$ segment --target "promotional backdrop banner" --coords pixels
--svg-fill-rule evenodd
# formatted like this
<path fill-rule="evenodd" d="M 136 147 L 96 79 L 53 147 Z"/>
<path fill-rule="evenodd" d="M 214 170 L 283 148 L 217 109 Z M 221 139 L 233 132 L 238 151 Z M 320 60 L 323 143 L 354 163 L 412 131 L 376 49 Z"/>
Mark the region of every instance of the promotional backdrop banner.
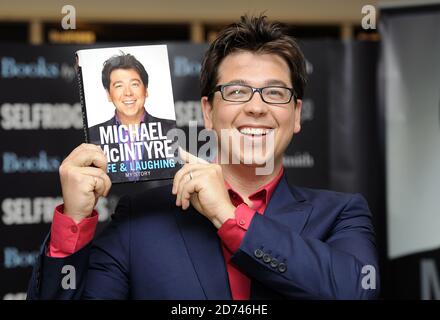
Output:
<path fill-rule="evenodd" d="M 84 141 L 81 109 L 74 63 L 74 55 L 77 50 L 91 48 L 90 46 L 48 46 L 2 45 L 0 49 L 0 205 L 0 299 L 24 299 L 29 277 L 41 243 L 48 233 L 55 206 L 62 203 L 58 169 L 62 161 L 73 149 Z M 356 87 L 350 83 L 361 78 L 359 69 L 352 71 L 353 78 L 342 79 L 341 72 L 359 59 L 364 64 L 375 50 L 375 45 L 343 44 L 339 41 L 315 40 L 300 43 L 306 57 L 309 82 L 303 101 L 302 116 L 302 130 L 293 140 L 286 153 L 284 164 L 289 181 L 296 185 L 323 188 L 335 188 L 343 191 L 358 192 L 364 190 L 351 179 L 335 179 L 341 175 L 351 177 L 359 173 L 359 169 L 351 165 L 357 155 L 349 149 L 365 140 L 365 131 L 360 129 L 347 140 L 345 130 L 332 130 L 336 125 L 342 128 L 354 126 L 350 116 L 340 117 L 339 114 L 359 114 L 360 106 L 356 107 L 358 101 L 347 98 L 360 91 L 368 99 L 373 82 L 366 86 Z M 193 133 L 198 134 L 203 128 L 203 119 L 200 104 L 199 76 L 203 54 L 207 48 L 206 44 L 199 45 L 176 43 L 169 43 L 168 49 L 177 125 L 189 136 Z M 109 219 L 121 194 L 138 193 L 159 185 L 172 183 L 169 181 L 152 181 L 154 182 L 114 185 L 108 197 L 99 201 L 97 208 L 101 218 L 98 233 Z M 196 141 L 199 147 L 203 141 Z M 337 175 L 331 170 L 337 170 Z"/>
<path fill-rule="evenodd" d="M 24 296 L 30 271 L 37 255 L 39 246 L 48 230 L 55 205 L 62 204 L 58 174 L 58 168 L 64 157 L 77 145 L 83 141 L 81 107 L 79 102 L 74 65 L 74 47 L 64 46 L 52 48 L 20 45 L 14 46 L 1 46 L 0 52 L 0 177 L 1 185 L 0 202 L 1 208 L 0 231 L 0 253 L 1 257 L 0 276 L 0 297 L 6 299 L 18 299 Z M 107 211 L 103 209 L 103 215 L 100 219 L 104 219 Z M 104 208 L 101 200 L 100 207 Z"/>

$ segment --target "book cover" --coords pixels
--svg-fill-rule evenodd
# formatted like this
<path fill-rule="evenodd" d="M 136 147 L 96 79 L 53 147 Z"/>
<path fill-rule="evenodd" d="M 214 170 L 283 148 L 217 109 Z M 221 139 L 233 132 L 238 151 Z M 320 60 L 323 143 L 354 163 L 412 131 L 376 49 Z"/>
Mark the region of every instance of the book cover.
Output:
<path fill-rule="evenodd" d="M 76 52 L 81 103 L 82 105 L 85 141 L 100 146 L 108 159 L 107 172 L 113 183 L 133 182 L 173 178 L 175 173 L 181 167 L 178 160 L 177 143 L 170 131 L 176 127 L 175 114 L 167 45 L 149 45 L 142 46 L 106 48 L 81 50 Z"/>

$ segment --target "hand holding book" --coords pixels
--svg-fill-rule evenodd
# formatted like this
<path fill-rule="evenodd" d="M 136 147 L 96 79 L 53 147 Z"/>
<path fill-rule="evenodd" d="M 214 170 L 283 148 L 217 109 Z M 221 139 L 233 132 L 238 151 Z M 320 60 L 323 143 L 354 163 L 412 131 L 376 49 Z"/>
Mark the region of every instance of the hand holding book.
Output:
<path fill-rule="evenodd" d="M 220 228 L 225 221 L 235 217 L 235 208 L 231 201 L 225 185 L 222 169 L 220 165 L 208 162 L 191 154 L 179 147 L 180 158 L 186 163 L 174 176 L 172 192 L 176 197 L 176 205 L 181 206 L 184 211 L 191 205 L 201 214 L 210 220 L 216 228 Z"/>
<path fill-rule="evenodd" d="M 107 168 L 107 159 L 102 150 L 99 146 L 84 143 L 73 150 L 62 163 L 59 169 L 62 191 L 64 202 L 64 213 L 78 223 L 83 219 L 91 215 L 98 200 L 101 196 L 107 196 L 112 185 L 109 177 L 106 172 Z"/>

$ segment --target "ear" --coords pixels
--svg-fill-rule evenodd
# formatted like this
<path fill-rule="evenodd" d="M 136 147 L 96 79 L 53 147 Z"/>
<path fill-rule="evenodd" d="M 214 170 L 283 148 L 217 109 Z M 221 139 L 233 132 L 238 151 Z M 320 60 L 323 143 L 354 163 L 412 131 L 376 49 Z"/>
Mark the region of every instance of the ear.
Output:
<path fill-rule="evenodd" d="M 212 117 L 213 107 L 211 103 L 209 102 L 208 97 L 205 96 L 201 98 L 201 104 L 204 121 L 204 125 L 206 129 L 213 129 L 213 122 Z"/>
<path fill-rule="evenodd" d="M 148 98 L 148 88 L 145 88 L 145 98 Z"/>
<path fill-rule="evenodd" d="M 110 95 L 109 90 L 106 90 L 108 102 L 112 102 L 112 99 Z"/>
<path fill-rule="evenodd" d="M 294 132 L 295 134 L 301 131 L 301 117 L 302 101 L 301 99 L 297 99 L 297 101 L 294 107 L 294 115 L 293 113 L 294 119 Z"/>

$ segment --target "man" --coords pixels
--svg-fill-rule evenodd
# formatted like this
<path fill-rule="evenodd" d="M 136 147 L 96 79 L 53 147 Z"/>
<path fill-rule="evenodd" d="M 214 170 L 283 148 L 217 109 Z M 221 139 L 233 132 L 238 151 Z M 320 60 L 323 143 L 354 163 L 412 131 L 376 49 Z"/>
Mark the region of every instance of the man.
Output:
<path fill-rule="evenodd" d="M 166 119 L 157 118 L 149 114 L 145 108 L 145 102 L 148 95 L 148 87 L 149 77 L 147 72 L 144 67 L 133 55 L 121 53 L 108 59 L 104 64 L 102 71 L 102 83 L 107 94 L 108 101 L 113 103 L 115 107 L 115 115 L 110 119 L 102 123 L 96 125 L 89 128 L 89 142 L 103 146 L 108 143 L 101 141 L 100 131 L 109 127 L 124 125 L 123 130 L 118 132 L 125 137 L 119 137 L 119 141 L 125 141 L 124 138 L 128 137 L 127 143 L 136 141 L 130 141 L 130 137 L 136 135 L 136 133 L 130 134 L 130 130 L 140 131 L 139 126 L 144 123 L 150 124 L 154 123 L 153 131 L 158 132 L 158 136 L 165 136 L 169 131 L 175 127 L 175 121 Z M 126 172 L 117 171 L 112 174 L 113 181 L 139 180 L 141 176 L 135 175 L 126 177 Z M 134 168 L 136 162 L 142 160 L 150 160 L 144 149 L 142 149 L 142 154 L 137 156 L 137 158 L 124 161 L 128 169 L 130 162 Z M 109 149 L 119 150 L 119 143 L 109 143 Z M 167 170 L 162 170 L 162 175 L 168 176 Z"/>
<path fill-rule="evenodd" d="M 104 171 L 106 161 L 98 147 L 82 144 L 66 158 L 60 168 L 64 205 L 56 209 L 51 233 L 43 246 L 41 256 L 33 274 L 28 293 L 28 298 L 173 299 L 263 299 L 274 298 L 309 299 L 366 299 L 378 297 L 378 284 L 366 286 L 364 269 L 378 271 L 373 228 L 367 204 L 361 196 L 288 186 L 282 165 L 283 154 L 294 134 L 300 132 L 300 114 L 306 76 L 304 58 L 295 41 L 286 35 L 278 25 L 270 23 L 262 16 L 252 18 L 242 17 L 241 21 L 226 28 L 211 45 L 205 56 L 201 71 L 202 103 L 205 127 L 215 131 L 220 139 L 223 130 L 239 135 L 242 140 L 258 146 L 260 137 L 272 136 L 274 141 L 272 155 L 273 169 L 268 175 L 256 175 L 256 169 L 262 165 L 245 159 L 247 155 L 243 150 L 229 152 L 229 156 L 240 158 L 239 164 L 209 163 L 183 152 L 181 157 L 187 162 L 175 175 L 172 187 L 161 187 L 136 196 L 122 198 L 109 226 L 98 239 L 92 241 L 97 218 L 94 206 L 98 197 L 109 193 L 110 183 Z M 63 289 L 61 285 L 64 275 L 62 268 L 66 265 L 75 266 L 77 289 Z M 227 146 L 220 142 L 220 148 L 223 152 Z"/>

